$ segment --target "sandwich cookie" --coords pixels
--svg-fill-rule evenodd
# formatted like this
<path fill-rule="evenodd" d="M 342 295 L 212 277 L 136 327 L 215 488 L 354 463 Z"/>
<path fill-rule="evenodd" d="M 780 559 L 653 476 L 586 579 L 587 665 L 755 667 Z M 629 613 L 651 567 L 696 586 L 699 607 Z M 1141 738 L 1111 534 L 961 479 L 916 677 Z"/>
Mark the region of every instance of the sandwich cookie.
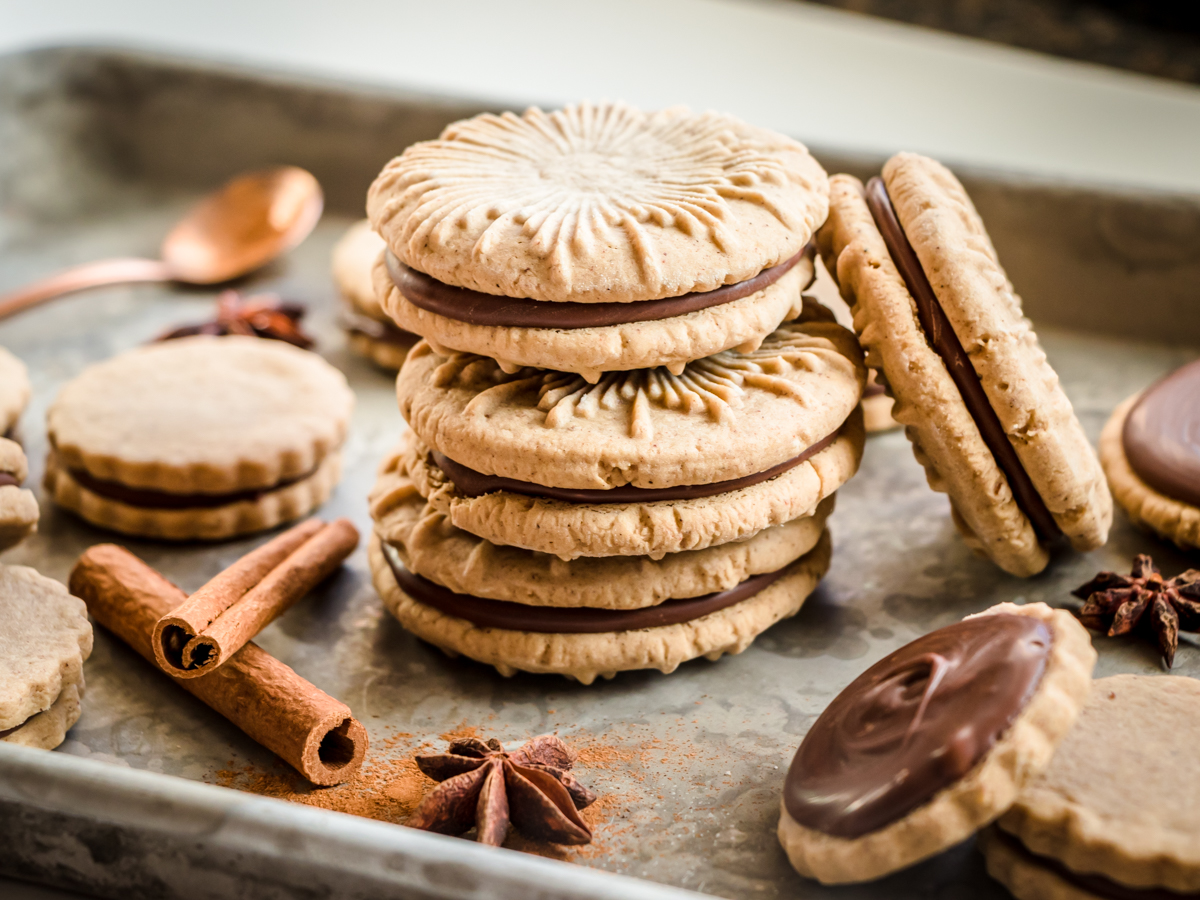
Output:
<path fill-rule="evenodd" d="M 327 498 L 340 477 L 342 447 L 354 401 L 344 376 L 318 356 L 282 342 L 239 336 L 199 336 L 145 346 L 89 367 L 64 387 L 46 415 L 50 446 L 45 482 L 47 492 L 56 502 L 94 524 L 128 534 L 175 540 L 197 539 L 216 540 L 266 529 L 307 514 Z"/>
<path fill-rule="evenodd" d="M 83 602 L 69 594 L 65 587 L 27 567 L 0 565 L 0 639 L 0 741 L 48 749 L 60 745 L 67 731 L 79 718 L 83 679 L 82 666 L 92 650 L 93 634 Z"/>
<path fill-rule="evenodd" d="M 1050 549 L 1062 539 L 1081 552 L 1103 545 L 1111 522 L 1112 502 L 1098 462 L 998 260 L 982 222 L 962 186 L 946 168 L 931 159 L 907 153 L 894 156 L 865 188 L 851 176 L 835 176 L 831 184 L 831 212 L 818 237 L 821 250 L 851 307 L 869 365 L 881 371 L 895 399 L 892 415 L 904 426 L 932 487 L 950 496 L 954 522 L 969 545 L 1012 574 L 1029 577 L 1048 564 Z"/>
<path fill-rule="evenodd" d="M 1200 360 L 1186 365 L 1136 396 L 1129 398 L 1117 408 L 1103 430 L 1100 441 L 1100 458 L 1114 496 L 1133 522 L 1185 548 L 1200 548 Z"/>
<path fill-rule="evenodd" d="M 852 682 L 817 719 L 804 738 L 786 776 L 778 836 L 794 868 L 801 874 L 830 884 L 872 880 L 916 863 L 955 845 L 1007 810 L 1030 778 L 1045 770 L 1088 697 L 1095 654 L 1086 631 L 1070 613 L 1038 603 L 1021 606 L 1006 603 L 931 633 L 888 655 Z"/>
<path fill-rule="evenodd" d="M 896 421 L 892 415 L 894 400 L 887 392 L 886 386 L 879 381 L 878 373 L 872 369 L 869 373 L 862 400 L 865 430 L 868 434 L 884 432 L 900 427 L 900 423 Z"/>
<path fill-rule="evenodd" d="M 391 371 L 399 370 L 409 349 L 418 340 L 418 336 L 399 328 L 383 310 L 376 297 L 372 274 L 373 266 L 385 248 L 383 240 L 376 235 L 366 219 L 353 225 L 337 243 L 332 251 L 332 271 L 335 282 L 344 300 L 344 307 L 339 318 L 347 334 L 348 345 L 352 351 Z"/>
<path fill-rule="evenodd" d="M 855 336 L 834 321 L 828 311 L 813 301 L 800 319 L 785 324 L 750 352 L 726 351 L 689 364 L 677 375 L 664 368 L 607 374 L 595 385 L 574 374 L 527 369 L 508 374 L 493 360 L 463 352 L 441 357 L 427 342 L 414 347 L 396 383 L 400 409 L 413 430 L 403 440 L 397 463 L 421 495 L 456 526 L 490 542 L 549 553 L 568 560 L 583 556 L 648 556 L 652 559 L 747 538 L 766 528 L 809 515 L 856 471 L 864 444 L 859 401 L 865 374 Z"/>
<path fill-rule="evenodd" d="M 548 114 L 534 107 L 524 114 L 484 115 L 448 126 L 438 140 L 415 144 L 385 167 L 368 193 L 368 217 L 388 246 L 374 269 L 376 292 L 384 309 L 402 328 L 423 335 L 444 356 L 451 350 L 490 356 L 510 373 L 527 366 L 577 373 L 593 384 L 606 372 L 664 366 L 677 375 L 685 363 L 734 347 L 748 351 L 800 309 L 800 292 L 814 277 L 809 239 L 828 211 L 828 182 L 823 170 L 799 142 L 716 113 L 696 114 L 680 107 L 649 114 L 622 104 L 581 104 Z"/>
<path fill-rule="evenodd" d="M 1021 900 L 1163 900 L 1200 897 L 1200 753 L 1200 681 L 1186 677 L 1120 675 L 1095 681 L 1088 704 L 1047 769 L 1024 787 L 1015 805 L 980 840 L 990 873 Z"/>
<path fill-rule="evenodd" d="M 12 440 L 0 437 L 0 550 L 8 549 L 23 540 L 36 530 L 40 512 L 36 499 L 31 491 L 21 487 L 28 474 L 27 459 L 21 446 Z"/>
<path fill-rule="evenodd" d="M 19 419 L 29 401 L 31 390 L 27 370 L 23 362 L 0 346 L 0 436 L 11 437 Z"/>

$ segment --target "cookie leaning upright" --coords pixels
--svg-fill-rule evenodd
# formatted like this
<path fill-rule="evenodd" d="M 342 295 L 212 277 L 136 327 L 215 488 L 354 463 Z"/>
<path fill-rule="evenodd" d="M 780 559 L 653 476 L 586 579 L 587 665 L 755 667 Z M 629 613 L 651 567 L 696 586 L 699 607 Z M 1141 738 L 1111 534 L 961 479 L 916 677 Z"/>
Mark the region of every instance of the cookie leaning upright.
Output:
<path fill-rule="evenodd" d="M 483 115 L 448 126 L 439 139 L 414 145 L 386 166 L 367 194 L 370 221 L 389 247 L 374 269 L 376 290 L 384 308 L 402 328 L 424 335 L 435 347 L 494 357 L 509 371 L 526 365 L 578 373 L 595 382 L 603 372 L 665 365 L 677 372 L 684 363 L 734 347 L 750 349 L 800 309 L 799 292 L 812 280 L 813 262 L 805 247 L 828 210 L 828 183 L 824 171 L 798 142 L 725 115 L 671 109 L 648 114 L 622 104 L 580 105 L 549 113 L 532 108 L 523 115 Z"/>
<path fill-rule="evenodd" d="M 873 179 L 865 191 L 858 180 L 841 174 L 832 179 L 830 216 L 818 235 L 822 253 L 852 308 L 869 365 L 882 372 L 896 401 L 892 415 L 903 424 L 933 488 L 949 494 L 955 523 L 969 544 L 1012 574 L 1033 575 L 1047 566 L 1050 548 L 1062 537 L 1081 552 L 1104 544 L 1111 521 L 1112 502 L 1098 462 L 1002 268 L 979 215 L 958 180 L 940 163 L 914 154 L 898 154 L 885 165 L 882 179 Z"/>
<path fill-rule="evenodd" d="M 50 449 L 44 483 L 52 499 L 94 524 L 128 534 L 167 539 L 221 539 L 269 528 L 304 515 L 326 500 L 341 475 L 341 454 L 354 399 L 343 375 L 317 355 L 281 342 L 238 336 L 200 336 L 144 346 L 85 369 L 63 388 L 46 415 Z"/>
<path fill-rule="evenodd" d="M 362 220 L 350 227 L 334 247 L 331 260 L 332 274 L 344 302 L 344 307 L 339 316 L 340 323 L 347 333 L 348 345 L 353 352 L 369 359 L 384 369 L 395 371 L 400 368 L 408 351 L 419 337 L 398 327 L 383 310 L 376 296 L 372 273 L 375 263 L 384 249 L 384 242 L 371 228 L 370 221 Z"/>

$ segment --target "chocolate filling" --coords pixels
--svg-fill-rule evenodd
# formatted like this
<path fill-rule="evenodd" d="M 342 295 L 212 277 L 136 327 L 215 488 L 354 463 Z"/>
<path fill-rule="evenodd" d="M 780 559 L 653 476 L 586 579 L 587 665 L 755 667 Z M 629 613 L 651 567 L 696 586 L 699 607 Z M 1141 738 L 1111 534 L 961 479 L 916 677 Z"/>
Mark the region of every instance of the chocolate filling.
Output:
<path fill-rule="evenodd" d="M 250 489 L 222 494 L 178 494 L 161 491 L 131 487 L 115 482 L 98 479 L 83 470 L 71 469 L 67 472 L 80 486 L 96 495 L 121 503 L 139 508 L 169 510 L 201 508 L 214 508 L 244 501 L 255 502 L 268 494 L 282 489 L 310 477 L 313 472 L 283 480 L 272 486 L 258 489 Z"/>
<path fill-rule="evenodd" d="M 668 319 L 741 299 L 764 289 L 777 281 L 803 258 L 815 253 L 811 242 L 795 256 L 775 266 L 765 269 L 751 279 L 705 292 L 694 292 L 674 297 L 625 303 L 615 302 L 582 303 L 578 302 L 554 302 L 489 294 L 446 284 L 405 265 L 389 250 L 385 251 L 385 262 L 392 281 L 406 299 L 415 306 L 441 316 L 474 325 L 506 327 L 548 328 L 569 330 Z"/>
<path fill-rule="evenodd" d="M 400 588 L 415 601 L 482 627 L 538 633 L 583 634 L 621 632 L 666 626 L 692 621 L 734 605 L 759 593 L 784 575 L 788 569 L 752 576 L 730 589 L 694 598 L 669 600 L 657 606 L 631 610 L 614 610 L 579 607 L 544 607 L 482 598 L 456 593 L 408 570 L 403 564 L 395 547 L 384 542 L 384 555 Z"/>
<path fill-rule="evenodd" d="M 363 335 L 373 340 L 401 345 L 407 345 L 419 340 L 419 336 L 400 328 L 391 322 L 385 322 L 372 318 L 354 310 L 344 309 L 339 316 L 340 323 L 345 330 Z"/>
<path fill-rule="evenodd" d="M 1125 885 L 1098 874 L 1076 872 L 1057 859 L 1035 853 L 1016 837 L 999 828 L 994 828 L 993 835 L 1025 862 L 1047 869 L 1060 878 L 1072 885 L 1106 900 L 1185 900 L 1189 898 L 1200 898 L 1200 892 L 1183 893 L 1160 887 L 1134 887 Z"/>
<path fill-rule="evenodd" d="M 857 678 L 832 701 L 806 734 L 789 769 L 784 790 L 786 810 L 801 825 L 836 837 L 856 838 L 897 821 L 967 774 L 985 755 L 1031 699 L 1041 680 L 1052 644 L 1052 634 L 1043 622 L 1024 615 L 988 615 L 969 619 L 937 630 L 891 653 Z"/>
<path fill-rule="evenodd" d="M 1007 480 L 1015 500 L 1043 542 L 1050 542 L 1061 535 L 1061 531 L 1025 470 L 993 408 L 964 348 L 954 331 L 897 217 L 883 180 L 876 176 L 867 183 L 865 199 L 894 263 L 916 305 L 919 322 L 929 344 L 942 359 L 984 441 Z"/>
<path fill-rule="evenodd" d="M 1160 493 L 1193 506 L 1200 506 L 1200 360 L 1180 368 L 1145 391 L 1130 411 L 1123 428 L 1122 441 L 1129 464 L 1142 480 Z"/>
<path fill-rule="evenodd" d="M 0 487 L 7 486 L 20 486 L 21 482 L 16 476 L 10 473 L 0 472 Z"/>
<path fill-rule="evenodd" d="M 830 446 L 837 438 L 840 432 L 835 432 L 806 449 L 800 455 L 761 472 L 735 479 L 707 484 L 679 485 L 662 488 L 642 488 L 626 485 L 603 490 L 559 488 L 479 473 L 450 459 L 438 451 L 431 451 L 430 456 L 434 465 L 441 469 L 462 494 L 473 497 L 500 491 L 547 499 L 584 504 L 605 504 L 673 501 L 702 498 L 734 491 L 769 480 L 793 468 Z"/>

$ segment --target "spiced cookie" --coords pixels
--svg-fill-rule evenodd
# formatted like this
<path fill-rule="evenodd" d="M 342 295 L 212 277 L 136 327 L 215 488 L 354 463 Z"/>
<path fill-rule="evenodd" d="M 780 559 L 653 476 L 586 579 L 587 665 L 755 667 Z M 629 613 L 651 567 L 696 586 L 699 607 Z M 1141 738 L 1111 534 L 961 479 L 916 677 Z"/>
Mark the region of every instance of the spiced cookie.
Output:
<path fill-rule="evenodd" d="M 1119 405 L 1103 430 L 1100 441 L 1100 459 L 1117 503 L 1124 509 L 1132 521 L 1185 548 L 1200 548 L 1200 360 L 1185 366 Z"/>
<path fill-rule="evenodd" d="M 83 602 L 69 594 L 65 587 L 27 567 L 0 565 L 0 694 L 0 740 L 51 749 L 61 743 L 67 729 L 79 718 L 79 697 L 83 684 L 82 666 L 92 650 L 93 633 Z"/>
<path fill-rule="evenodd" d="M 40 514 L 39 507 L 32 491 L 21 487 L 28 474 L 27 460 L 21 445 L 5 438 L 0 438 L 0 551 L 14 546 L 36 530 Z"/>
<path fill-rule="evenodd" d="M 475 353 L 497 359 L 508 372 L 527 366 L 577 373 L 594 383 L 603 373 L 664 365 L 677 373 L 685 363 L 737 346 L 748 351 L 801 308 L 799 293 L 812 280 L 813 260 L 806 246 L 828 208 L 828 183 L 824 171 L 798 142 L 717 113 L 697 114 L 678 108 L 648 114 L 621 104 L 584 104 L 549 113 L 533 108 L 522 115 L 483 115 L 448 126 L 438 140 L 415 144 L 386 166 L 367 194 L 370 221 L 389 246 L 374 271 L 376 293 L 386 311 L 403 328 L 421 334 L 440 349 Z"/>
<path fill-rule="evenodd" d="M 0 346 L 0 436 L 9 436 L 29 401 L 31 390 L 27 370 L 23 362 Z"/>
<path fill-rule="evenodd" d="M 903 424 L 932 487 L 949 495 L 955 524 L 969 544 L 1012 574 L 1027 576 L 1042 571 L 1060 537 L 1082 552 L 1104 544 L 1111 521 L 1112 504 L 1100 466 L 997 258 L 982 222 L 962 186 L 944 166 L 924 157 L 905 153 L 893 157 L 866 189 L 853 177 L 839 174 L 831 182 L 831 214 L 818 235 L 821 252 L 853 308 L 855 325 L 866 351 L 868 364 L 882 372 L 895 398 L 893 417 Z"/>
<path fill-rule="evenodd" d="M 399 328 L 383 310 L 377 299 L 373 282 L 372 269 L 384 250 L 385 243 L 372 229 L 369 221 L 363 220 L 354 224 L 336 244 L 332 254 L 332 271 L 335 282 L 345 302 L 340 318 L 352 351 L 371 360 L 381 367 L 393 371 L 399 370 L 409 349 L 418 340 L 418 336 Z"/>
<path fill-rule="evenodd" d="M 1047 769 L 1024 786 L 1015 804 L 981 840 L 989 872 L 1022 900 L 1082 900 L 1086 898 L 1189 897 L 1200 894 L 1200 763 L 1200 681 L 1185 677 L 1120 675 L 1094 681 L 1089 702 Z"/>
<path fill-rule="evenodd" d="M 807 732 L 787 773 L 778 836 L 797 872 L 825 883 L 869 881 L 916 863 L 958 843 L 1007 810 L 1030 779 L 1044 771 L 1087 699 L 1096 655 L 1085 630 L 1070 613 L 1038 603 L 1021 606 L 1005 603 L 919 638 L 876 663 L 841 692 Z"/>
<path fill-rule="evenodd" d="M 46 415 L 50 450 L 44 482 L 49 497 L 94 524 L 128 534 L 167 539 L 223 539 L 268 528 L 301 517 L 326 500 L 339 479 L 342 447 L 354 401 L 344 376 L 318 356 L 280 342 L 239 336 L 213 337 L 201 336 L 141 347 L 88 368 L 64 387 Z"/>
<path fill-rule="evenodd" d="M 662 368 L 609 374 L 593 386 L 575 374 L 524 369 L 508 375 L 495 361 L 470 354 L 439 355 L 425 342 L 413 349 L 396 383 L 400 407 L 413 432 L 402 445 L 399 463 L 420 494 L 459 528 L 490 541 L 573 559 L 582 556 L 650 556 L 700 549 L 747 538 L 768 527 L 809 515 L 858 469 L 863 440 L 859 400 L 865 375 L 854 335 L 835 323 L 824 308 L 809 302 L 801 319 L 783 325 L 752 352 L 728 351 L 691 363 L 677 376 Z"/>
<path fill-rule="evenodd" d="M 901 426 L 892 415 L 894 400 L 887 392 L 885 386 L 879 382 L 876 371 L 870 369 L 862 400 L 865 430 L 869 434 L 889 431 Z"/>

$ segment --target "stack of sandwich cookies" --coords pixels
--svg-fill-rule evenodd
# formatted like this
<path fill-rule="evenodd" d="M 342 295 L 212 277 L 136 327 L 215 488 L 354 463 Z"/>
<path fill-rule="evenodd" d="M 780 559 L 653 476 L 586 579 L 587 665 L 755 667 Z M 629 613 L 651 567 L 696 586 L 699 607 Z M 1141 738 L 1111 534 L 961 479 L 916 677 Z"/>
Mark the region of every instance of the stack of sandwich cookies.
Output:
<path fill-rule="evenodd" d="M 893 415 L 905 428 L 933 488 L 950 495 L 954 522 L 969 544 L 1013 575 L 1034 575 L 1046 566 L 1051 548 L 1064 539 L 1081 552 L 1104 544 L 1111 521 L 1111 501 L 1100 466 L 1009 284 L 977 212 L 959 182 L 938 162 L 911 154 L 898 154 L 885 165 L 882 179 L 873 179 L 866 189 L 854 178 L 842 175 L 832 178 L 830 216 L 818 235 L 822 256 L 851 305 L 869 365 L 881 372 L 895 399 Z"/>
<path fill-rule="evenodd" d="M 547 114 L 534 108 L 522 115 L 483 115 L 448 127 L 439 140 L 415 145 L 387 165 L 368 193 L 368 214 L 388 247 L 374 269 L 376 292 L 384 308 L 402 328 L 421 334 L 443 355 L 455 350 L 493 357 L 508 372 L 527 366 L 580 374 L 593 384 L 606 372 L 665 366 L 676 374 L 685 363 L 734 347 L 750 351 L 782 322 L 799 313 L 799 295 L 813 277 L 812 253 L 806 245 L 827 212 L 827 176 L 800 143 L 726 116 L 675 109 L 648 114 L 620 104 L 582 105 Z"/>
<path fill-rule="evenodd" d="M 1160 900 L 1200 896 L 1200 753 L 1200 682 L 1185 677 L 1120 675 L 1095 681 L 1089 702 L 1047 769 L 1024 787 L 1015 805 L 979 839 L 990 873 L 1021 900 L 1087 900 L 1101 898 Z"/>
<path fill-rule="evenodd" d="M 0 566 L 0 641 L 0 741 L 45 749 L 57 747 L 80 716 L 80 702 L 84 687 L 82 667 L 92 648 L 92 630 L 83 601 L 70 595 L 62 585 L 23 566 Z"/>
<path fill-rule="evenodd" d="M 334 280 L 345 303 L 340 318 L 352 351 L 369 359 L 384 369 L 396 371 L 400 368 L 409 349 L 420 338 L 398 327 L 383 310 L 376 297 L 372 274 L 373 267 L 385 247 L 384 242 L 375 234 L 368 220 L 361 220 L 351 227 L 335 246 L 332 255 L 332 269 Z"/>
<path fill-rule="evenodd" d="M 1135 523 L 1185 548 L 1200 548 L 1200 362 L 1192 362 L 1117 407 L 1103 431 L 1100 442 L 1100 458 L 1116 501 Z"/>
<path fill-rule="evenodd" d="M 145 346 L 89 367 L 62 389 L 46 416 L 50 447 L 44 482 L 49 496 L 91 523 L 128 534 L 167 539 L 223 539 L 268 528 L 301 517 L 325 501 L 341 476 L 341 452 L 354 400 L 343 375 L 316 355 L 281 342 L 238 336 L 199 336 Z"/>
<path fill-rule="evenodd" d="M 28 474 L 27 459 L 21 446 L 12 439 L 15 435 L 18 422 L 29 401 L 31 390 L 25 365 L 5 349 L 0 347 L 0 551 L 18 543 L 35 530 L 39 519 L 39 508 L 33 493 L 22 486 Z"/>
<path fill-rule="evenodd" d="M 1087 699 L 1096 656 L 1085 630 L 1070 613 L 1038 604 L 1002 604 L 929 634 L 890 654 L 848 685 L 809 729 L 787 773 L 778 836 L 796 871 L 829 884 L 873 880 L 951 848 L 1008 810 L 1030 778 L 1045 770 Z"/>

